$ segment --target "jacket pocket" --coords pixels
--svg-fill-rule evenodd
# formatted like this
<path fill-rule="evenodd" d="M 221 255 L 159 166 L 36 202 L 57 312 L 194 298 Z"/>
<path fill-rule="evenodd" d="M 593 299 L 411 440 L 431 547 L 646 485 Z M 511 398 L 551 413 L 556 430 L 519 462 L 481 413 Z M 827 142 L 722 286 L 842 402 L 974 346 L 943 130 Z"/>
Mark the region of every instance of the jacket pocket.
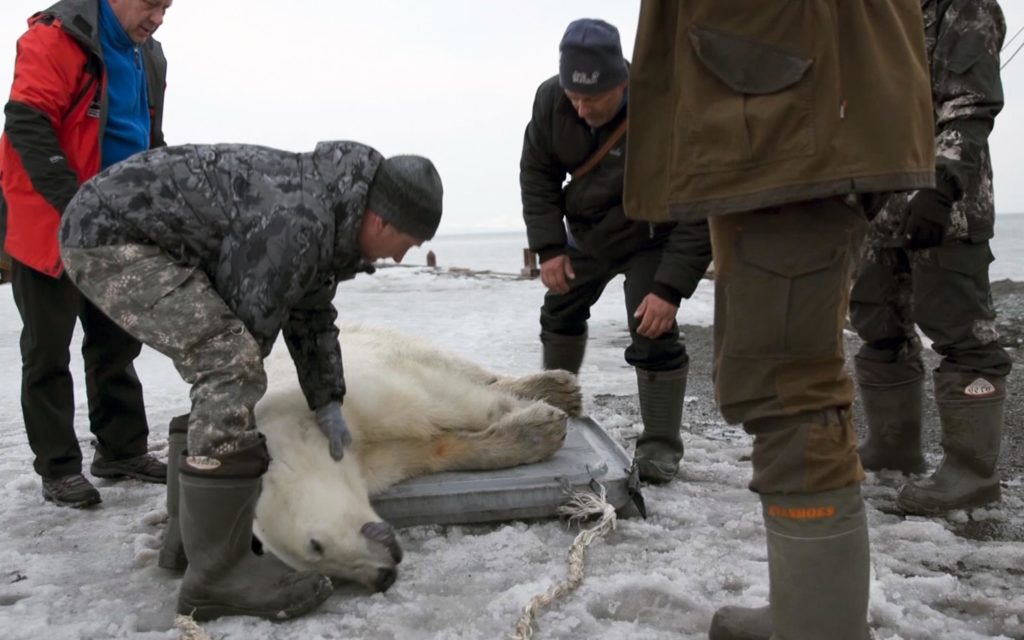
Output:
<path fill-rule="evenodd" d="M 741 232 L 737 238 L 736 272 L 727 290 L 729 344 L 724 349 L 730 356 L 782 358 L 834 356 L 838 351 L 842 324 L 840 304 L 850 274 L 848 252 L 838 248 L 815 246 L 816 237 L 810 236 L 795 240 L 789 250 L 754 234 Z M 755 321 L 743 313 L 752 311 L 758 315 Z"/>
<path fill-rule="evenodd" d="M 948 54 L 947 67 L 953 73 L 959 75 L 965 75 L 986 52 L 984 41 L 980 34 L 972 32 L 966 32 L 958 35 L 951 50 Z"/>
<path fill-rule="evenodd" d="M 812 81 L 808 72 L 814 62 L 811 58 L 764 43 L 706 27 L 692 26 L 689 32 L 689 38 L 699 64 L 692 70 L 682 69 L 683 73 L 694 73 L 683 84 L 690 89 L 681 96 L 682 107 L 677 113 L 679 130 L 684 132 L 685 142 L 679 152 L 689 155 L 694 174 L 754 166 L 793 157 L 813 154 L 815 147 L 812 107 Z"/>

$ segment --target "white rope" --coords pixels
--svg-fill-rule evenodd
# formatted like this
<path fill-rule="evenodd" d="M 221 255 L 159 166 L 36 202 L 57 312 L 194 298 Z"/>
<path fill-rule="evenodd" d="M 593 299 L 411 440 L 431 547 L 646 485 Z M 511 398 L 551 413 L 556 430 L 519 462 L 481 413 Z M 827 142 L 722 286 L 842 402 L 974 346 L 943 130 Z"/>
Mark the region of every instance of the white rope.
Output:
<path fill-rule="evenodd" d="M 174 625 L 181 633 L 178 640 L 213 640 L 205 631 L 192 617 L 178 614 L 175 617 Z"/>
<path fill-rule="evenodd" d="M 568 578 L 550 588 L 545 594 L 534 597 L 524 609 L 516 624 L 511 640 L 531 640 L 534 634 L 533 623 L 540 608 L 548 605 L 560 597 L 576 589 L 584 578 L 584 558 L 585 550 L 595 539 L 604 535 L 616 527 L 617 515 L 614 507 L 606 501 L 606 488 L 599 483 L 595 483 L 599 489 L 599 494 L 584 492 L 568 491 L 569 498 L 558 510 L 560 516 L 567 517 L 570 525 L 587 518 L 599 516 L 599 520 L 594 526 L 580 531 L 575 538 L 568 555 Z"/>

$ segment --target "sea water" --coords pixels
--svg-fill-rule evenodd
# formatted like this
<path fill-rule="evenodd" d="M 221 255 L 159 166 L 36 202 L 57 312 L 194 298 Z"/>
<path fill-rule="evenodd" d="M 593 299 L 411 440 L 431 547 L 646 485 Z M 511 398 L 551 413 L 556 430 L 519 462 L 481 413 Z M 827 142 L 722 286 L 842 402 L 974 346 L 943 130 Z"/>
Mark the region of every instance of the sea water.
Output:
<path fill-rule="evenodd" d="M 523 251 L 527 246 L 526 232 L 517 231 L 463 234 L 439 235 L 421 247 L 410 250 L 404 260 L 403 264 L 422 265 L 427 263 L 427 251 L 433 251 L 438 266 L 462 268 L 480 271 L 486 270 L 504 273 L 518 273 L 523 266 Z M 1001 214 L 997 216 L 995 230 L 996 234 L 991 244 L 996 259 L 990 268 L 990 280 L 1010 279 L 1024 281 L 1024 213 L 1016 214 Z"/>

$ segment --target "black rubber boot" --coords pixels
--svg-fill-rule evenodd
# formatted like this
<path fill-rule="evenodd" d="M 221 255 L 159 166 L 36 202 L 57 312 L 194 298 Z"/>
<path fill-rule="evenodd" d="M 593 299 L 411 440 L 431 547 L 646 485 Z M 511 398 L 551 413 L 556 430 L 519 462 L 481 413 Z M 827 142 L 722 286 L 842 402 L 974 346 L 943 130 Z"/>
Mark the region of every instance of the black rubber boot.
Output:
<path fill-rule="evenodd" d="M 182 541 L 179 520 L 179 469 L 182 453 L 186 448 L 188 424 L 188 414 L 171 419 L 169 436 L 166 505 L 168 516 L 163 542 L 158 559 L 158 567 L 182 573 L 187 568 L 187 559 Z"/>
<path fill-rule="evenodd" d="M 863 467 L 868 470 L 888 469 L 917 474 L 924 473 L 927 467 L 921 448 L 923 377 L 898 384 L 882 385 L 859 383 L 860 395 L 864 410 L 868 429 L 868 439 L 857 448 Z"/>
<path fill-rule="evenodd" d="M 270 554 L 258 556 L 251 551 L 253 516 L 260 489 L 260 478 L 266 470 L 269 461 L 263 440 L 259 444 L 217 459 L 204 457 L 185 457 L 180 466 L 180 524 L 188 565 L 180 588 L 177 611 L 198 621 L 236 615 L 256 616 L 273 621 L 283 621 L 305 614 L 326 600 L 332 590 L 330 579 L 310 571 L 294 571 Z"/>
<path fill-rule="evenodd" d="M 543 352 L 543 369 L 548 370 L 562 369 L 578 375 L 585 351 L 587 338 L 587 333 L 577 336 L 557 334 L 542 330 L 541 337 Z"/>
<path fill-rule="evenodd" d="M 975 508 L 999 501 L 1001 497 L 1000 479 L 997 465 L 1001 443 L 1005 398 L 1005 378 L 954 373 L 935 372 L 934 376 L 937 402 L 942 431 L 941 445 L 945 455 L 938 468 L 927 478 L 904 485 L 897 494 L 896 503 L 904 512 L 920 515 L 936 515 L 959 509 Z"/>
<path fill-rule="evenodd" d="M 688 366 L 684 366 L 674 371 L 656 372 L 636 369 L 640 406 L 644 429 L 637 442 L 634 461 L 642 481 L 658 484 L 670 482 L 676 475 L 685 450 L 680 432 L 686 386 Z"/>
<path fill-rule="evenodd" d="M 867 640 L 871 637 L 867 622 L 869 575 L 869 553 L 866 518 L 859 485 L 815 494 L 767 494 L 761 496 L 767 536 L 770 583 L 770 606 L 766 608 L 725 607 L 716 611 L 709 633 L 710 640 Z"/>

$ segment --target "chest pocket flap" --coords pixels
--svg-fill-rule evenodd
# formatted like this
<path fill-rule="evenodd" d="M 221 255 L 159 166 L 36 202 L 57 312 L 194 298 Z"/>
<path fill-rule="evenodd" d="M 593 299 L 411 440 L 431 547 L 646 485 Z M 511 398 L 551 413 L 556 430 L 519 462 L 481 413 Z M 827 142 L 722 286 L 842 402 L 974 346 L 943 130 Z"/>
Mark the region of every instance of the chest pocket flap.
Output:
<path fill-rule="evenodd" d="M 811 59 L 788 52 L 777 47 L 704 27 L 692 26 L 689 36 L 697 56 L 709 71 L 735 92 L 753 95 L 764 95 L 778 92 L 798 82 L 812 65 Z"/>

